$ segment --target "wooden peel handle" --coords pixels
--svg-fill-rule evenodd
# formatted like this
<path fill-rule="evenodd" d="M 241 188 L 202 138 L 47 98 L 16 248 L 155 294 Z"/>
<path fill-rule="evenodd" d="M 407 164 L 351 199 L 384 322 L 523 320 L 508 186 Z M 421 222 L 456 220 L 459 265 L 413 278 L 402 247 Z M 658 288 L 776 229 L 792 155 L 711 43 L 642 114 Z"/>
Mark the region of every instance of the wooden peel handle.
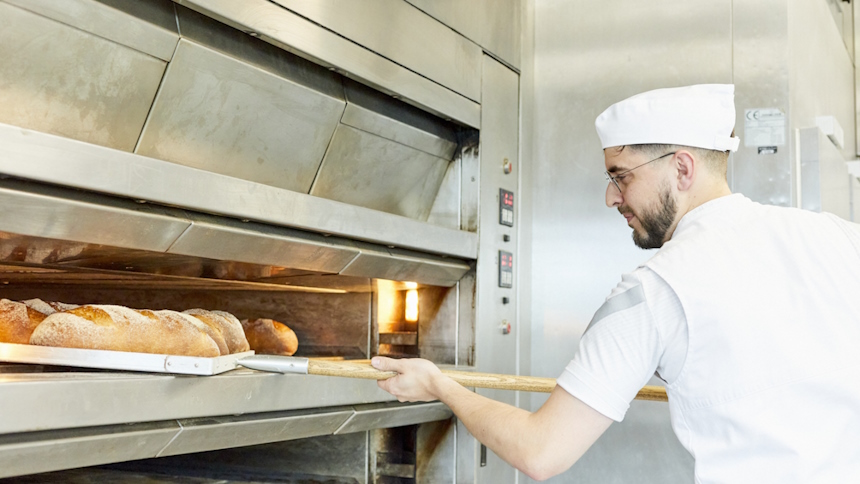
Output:
<path fill-rule="evenodd" d="M 523 376 L 447 370 L 442 369 L 443 373 L 462 385 L 468 387 L 550 393 L 556 387 L 556 380 L 552 378 Z M 308 364 L 308 374 L 379 380 L 387 379 L 397 375 L 397 372 L 376 370 L 365 360 L 361 362 L 316 360 L 311 359 Z M 667 395 L 664 388 L 657 386 L 644 386 L 637 395 L 635 399 L 657 401 L 668 401 Z"/>

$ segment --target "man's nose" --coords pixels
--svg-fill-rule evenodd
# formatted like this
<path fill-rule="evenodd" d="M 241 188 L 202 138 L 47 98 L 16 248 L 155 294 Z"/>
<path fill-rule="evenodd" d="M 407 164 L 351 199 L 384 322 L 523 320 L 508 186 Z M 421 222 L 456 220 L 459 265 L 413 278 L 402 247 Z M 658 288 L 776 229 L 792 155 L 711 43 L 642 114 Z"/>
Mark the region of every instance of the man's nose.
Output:
<path fill-rule="evenodd" d="M 621 206 L 623 201 L 623 197 L 621 193 L 614 185 L 610 180 L 607 184 L 605 198 L 606 206 L 612 208 L 612 207 Z"/>

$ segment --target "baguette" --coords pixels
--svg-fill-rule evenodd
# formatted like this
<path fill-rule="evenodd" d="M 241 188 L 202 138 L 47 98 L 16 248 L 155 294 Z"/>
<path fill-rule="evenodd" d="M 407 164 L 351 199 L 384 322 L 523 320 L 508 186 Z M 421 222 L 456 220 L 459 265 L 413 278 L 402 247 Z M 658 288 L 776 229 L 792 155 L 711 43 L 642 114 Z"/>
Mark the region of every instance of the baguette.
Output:
<path fill-rule="evenodd" d="M 23 303 L 12 301 L 5 299 L 0 299 L 0 342 L 7 343 L 24 344 L 28 343 L 33 332 L 36 328 L 48 315 Z"/>
<path fill-rule="evenodd" d="M 230 354 L 249 351 L 250 347 L 242 326 L 239 320 L 233 315 L 227 312 L 218 310 L 212 311 L 197 308 L 184 311 L 184 313 L 192 315 L 202 320 L 208 324 L 218 327 L 223 335 Z"/>
<path fill-rule="evenodd" d="M 37 298 L 21 301 L 21 302 L 31 308 L 42 313 L 47 316 L 56 312 L 60 312 L 79 307 L 78 305 L 62 303 L 63 302 L 47 302 Z"/>
<path fill-rule="evenodd" d="M 284 324 L 270 319 L 241 320 L 245 334 L 252 350 L 259 354 L 268 354 L 290 356 L 294 354 L 298 348 L 298 340 L 294 331 Z"/>
<path fill-rule="evenodd" d="M 162 317 L 154 311 L 136 311 L 125 307 L 109 305 L 88 305 L 62 312 L 53 313 L 38 325 L 30 338 L 30 343 L 35 345 L 176 355 L 188 356 L 215 357 L 221 355 L 218 346 L 202 327 L 189 318 L 177 317 Z"/>
<path fill-rule="evenodd" d="M 156 317 L 161 318 L 163 322 L 172 322 L 181 325 L 187 323 L 191 324 L 203 331 L 215 342 L 219 350 L 219 355 L 225 355 L 229 354 L 227 345 L 220 329 L 216 326 L 212 325 L 201 319 L 191 315 L 169 310 L 161 310 L 152 312 Z M 139 311 L 145 313 L 150 311 Z"/>

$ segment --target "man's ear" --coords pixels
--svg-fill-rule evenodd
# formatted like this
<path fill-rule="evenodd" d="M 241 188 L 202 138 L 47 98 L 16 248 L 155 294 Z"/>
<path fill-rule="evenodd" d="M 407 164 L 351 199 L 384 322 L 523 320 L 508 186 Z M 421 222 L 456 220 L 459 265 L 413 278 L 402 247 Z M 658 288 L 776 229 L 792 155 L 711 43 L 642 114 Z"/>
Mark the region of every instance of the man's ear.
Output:
<path fill-rule="evenodd" d="M 678 150 L 673 159 L 674 166 L 676 170 L 677 178 L 676 182 L 678 191 L 686 191 L 690 189 L 695 179 L 698 166 L 698 161 L 689 151 L 683 150 Z"/>

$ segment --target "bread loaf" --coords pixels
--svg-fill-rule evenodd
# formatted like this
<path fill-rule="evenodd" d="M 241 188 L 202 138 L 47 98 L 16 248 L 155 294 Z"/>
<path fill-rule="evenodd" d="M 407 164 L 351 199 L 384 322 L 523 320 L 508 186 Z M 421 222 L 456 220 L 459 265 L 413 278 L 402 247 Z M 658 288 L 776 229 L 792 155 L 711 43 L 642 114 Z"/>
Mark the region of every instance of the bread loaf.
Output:
<path fill-rule="evenodd" d="M 56 312 L 60 312 L 79 307 L 78 305 L 59 302 L 47 302 L 40 299 L 29 299 L 21 302 L 31 308 L 42 313 L 47 316 Z"/>
<path fill-rule="evenodd" d="M 225 341 L 228 352 L 230 354 L 248 351 L 250 348 L 241 324 L 237 318 L 231 314 L 223 311 L 212 311 L 197 308 L 184 311 L 185 314 L 191 315 L 201 320 L 206 324 L 219 329 Z"/>
<path fill-rule="evenodd" d="M 190 356 L 213 357 L 220 355 L 220 351 L 215 341 L 192 318 L 176 317 L 162 317 L 154 311 L 136 311 L 125 307 L 108 305 L 88 305 L 62 312 L 57 312 L 47 317 L 38 326 L 30 338 L 30 343 L 35 345 L 136 352 Z"/>
<path fill-rule="evenodd" d="M 225 339 L 219 328 L 191 315 L 169 310 L 153 311 L 156 316 L 164 321 L 170 321 L 176 324 L 180 324 L 188 323 L 197 327 L 208 335 L 216 344 L 219 350 L 219 355 L 225 355 L 229 354 Z M 148 311 L 140 311 L 145 314 Z"/>
<path fill-rule="evenodd" d="M 30 307 L 26 304 L 4 299 L 0 299 L 0 342 L 6 343 L 27 344 L 35 328 L 46 318 L 46 314 Z"/>
<path fill-rule="evenodd" d="M 298 348 L 298 340 L 294 331 L 284 324 L 270 319 L 257 319 L 253 320 L 243 320 L 241 323 L 248 341 L 252 350 L 259 354 L 268 354 L 290 356 L 294 354 Z"/>

